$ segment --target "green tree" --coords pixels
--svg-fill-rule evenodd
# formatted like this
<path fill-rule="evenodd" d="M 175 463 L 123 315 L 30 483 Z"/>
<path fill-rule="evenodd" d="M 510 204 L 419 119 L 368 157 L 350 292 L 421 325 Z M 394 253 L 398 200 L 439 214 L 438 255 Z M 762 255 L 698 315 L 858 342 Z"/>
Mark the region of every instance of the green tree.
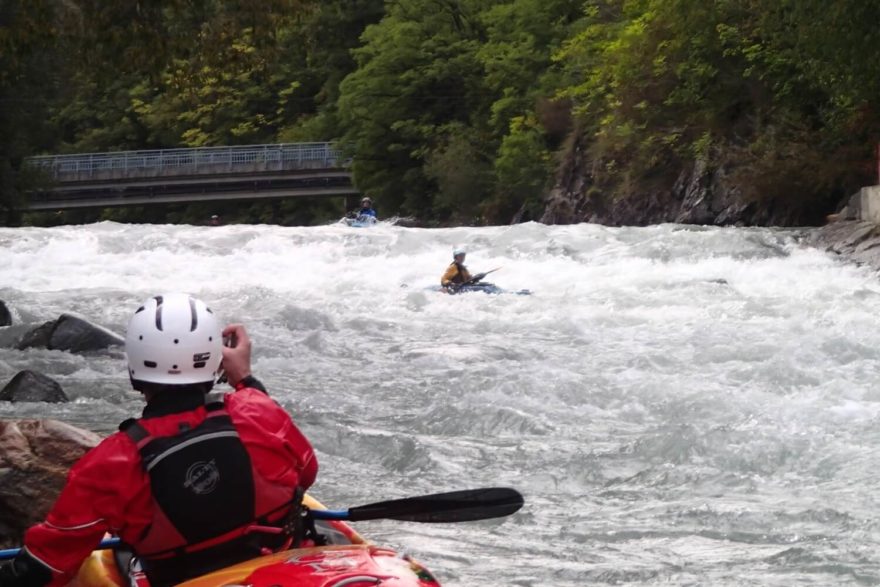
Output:
<path fill-rule="evenodd" d="M 544 193 L 556 165 L 552 154 L 572 130 L 569 102 L 552 99 L 560 89 L 561 73 L 551 59 L 561 42 L 576 30 L 583 15 L 583 2 L 567 0 L 516 0 L 494 4 L 482 12 L 481 19 L 487 35 L 477 54 L 485 73 L 484 80 L 485 88 L 492 101 L 480 116 L 486 118 L 492 139 L 489 147 L 495 150 L 492 195 L 483 202 L 483 213 L 491 222 L 507 222 L 514 218 L 535 218 L 539 216 Z"/>
<path fill-rule="evenodd" d="M 488 216 L 495 219 L 508 219 L 516 217 L 533 220 L 540 217 L 543 197 L 553 170 L 553 157 L 547 145 L 547 140 L 544 130 L 533 117 L 519 117 L 512 120 L 510 131 L 503 139 L 494 163 L 497 196 L 485 204 Z"/>
<path fill-rule="evenodd" d="M 480 149 L 481 145 L 476 134 L 461 124 L 444 129 L 445 144 L 440 144 L 428 155 L 424 169 L 426 175 L 437 184 L 437 191 L 434 202 L 434 207 L 438 214 L 455 222 L 474 223 L 481 215 L 479 195 L 488 193 L 492 181 L 491 154 L 482 153 Z"/>
<path fill-rule="evenodd" d="M 40 178 L 23 166 L 24 158 L 49 140 L 49 131 L 46 121 L 49 103 L 58 89 L 52 79 L 41 79 L 34 71 L 51 71 L 57 64 L 57 55 L 53 48 L 56 32 L 47 25 L 55 20 L 58 15 L 52 2 L 41 0 L 28 1 L 8 0 L 0 3 L 0 223 L 17 223 L 20 216 L 19 210 L 26 202 L 26 192 Z"/>
<path fill-rule="evenodd" d="M 583 29 L 564 44 L 557 56 L 569 81 L 562 94 L 571 99 L 588 139 L 595 182 L 618 197 L 632 197 L 655 180 L 670 186 L 681 169 L 696 158 L 733 169 L 733 178 L 746 197 L 791 209 L 791 218 L 803 219 L 828 206 L 829 196 L 853 178 L 843 170 L 842 162 L 852 156 L 852 149 L 841 142 L 853 130 L 843 121 L 850 117 L 840 106 L 849 100 L 834 96 L 820 79 L 831 71 L 818 65 L 829 50 L 821 46 L 828 35 L 826 26 L 841 19 L 841 12 L 857 18 L 860 10 L 832 9 L 829 15 L 821 15 L 817 3 L 775 2 L 768 0 L 601 0 L 591 3 Z M 843 56 L 855 57 L 842 50 L 835 65 L 853 71 L 843 63 Z"/>
<path fill-rule="evenodd" d="M 342 142 L 351 148 L 358 185 L 372 195 L 409 213 L 462 218 L 488 215 L 489 221 L 508 220 L 528 197 L 539 198 L 537 191 L 545 183 L 553 165 L 548 154 L 561 138 L 558 129 L 541 129 L 537 110 L 542 99 L 556 93 L 559 72 L 551 71 L 554 45 L 566 37 L 580 13 L 580 2 L 561 0 L 464 1 L 408 0 L 391 5 L 383 21 L 366 29 L 362 47 L 355 52 L 359 68 L 343 81 L 339 106 Z M 505 171 L 508 163 L 494 163 L 501 156 L 510 161 L 515 145 L 538 149 L 522 159 L 540 163 L 528 167 L 534 174 L 516 179 Z M 534 122 L 527 142 L 512 138 L 502 155 L 499 150 L 508 132 L 521 133 L 514 120 L 528 119 Z M 461 179 L 453 180 L 454 162 L 462 162 Z M 511 185 L 521 179 L 525 185 Z M 507 174 L 501 179 L 494 171 Z"/>
<path fill-rule="evenodd" d="M 408 214 L 431 215 L 437 183 L 425 174 L 424 166 L 433 151 L 448 149 L 448 130 L 471 127 L 470 115 L 483 98 L 480 90 L 481 68 L 475 56 L 481 33 L 475 18 L 475 2 L 446 2 L 430 0 L 406 0 L 389 6 L 388 12 L 380 23 L 367 27 L 362 37 L 363 46 L 354 52 L 359 68 L 342 81 L 339 105 L 342 144 L 348 147 L 354 156 L 353 168 L 359 187 L 380 202 L 384 209 L 396 209 Z M 483 194 L 472 194 L 477 200 Z"/>
<path fill-rule="evenodd" d="M 300 83 L 295 95 L 290 98 L 299 102 L 300 110 L 288 116 L 278 134 L 278 139 L 283 142 L 314 141 L 323 141 L 338 135 L 340 126 L 337 106 L 342 79 L 357 68 L 352 52 L 359 44 L 360 36 L 368 25 L 377 23 L 384 14 L 384 0 L 324 0 L 317 3 L 314 7 L 298 25 L 292 35 L 299 47 L 299 51 L 285 51 L 285 59 L 297 58 L 299 70 L 296 76 Z"/>

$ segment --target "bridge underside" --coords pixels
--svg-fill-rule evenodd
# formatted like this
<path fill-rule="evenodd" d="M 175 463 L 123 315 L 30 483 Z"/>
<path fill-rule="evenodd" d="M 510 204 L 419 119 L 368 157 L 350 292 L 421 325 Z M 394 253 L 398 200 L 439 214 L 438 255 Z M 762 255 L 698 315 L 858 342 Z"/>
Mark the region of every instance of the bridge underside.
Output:
<path fill-rule="evenodd" d="M 351 174 L 345 171 L 331 170 L 312 170 L 308 172 L 281 172 L 245 175 L 169 177 L 95 182 L 73 182 L 61 183 L 49 190 L 31 194 L 27 209 L 32 211 L 80 208 L 109 207 L 212 201 L 248 200 L 295 197 L 332 197 L 357 195 L 358 191 L 351 185 Z"/>

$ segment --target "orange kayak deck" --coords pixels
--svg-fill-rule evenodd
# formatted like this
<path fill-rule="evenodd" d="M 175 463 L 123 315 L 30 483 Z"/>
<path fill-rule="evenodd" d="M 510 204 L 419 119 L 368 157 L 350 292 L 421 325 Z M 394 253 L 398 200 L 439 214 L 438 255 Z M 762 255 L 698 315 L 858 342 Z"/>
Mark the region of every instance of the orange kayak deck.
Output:
<path fill-rule="evenodd" d="M 412 558 L 398 555 L 395 551 L 370 544 L 346 523 L 337 521 L 321 522 L 320 532 L 330 534 L 331 545 L 292 549 L 263 556 L 215 571 L 179 584 L 183 587 L 214 587 L 247 585 L 253 587 L 295 586 L 300 587 L 366 587 L 378 585 L 385 587 L 440 587 L 438 583 L 428 570 Z M 112 550 L 94 551 L 83 564 L 74 580 L 69 584 L 73 587 L 127 587 L 133 584 L 132 579 L 119 569 Z M 318 501 L 307 495 L 303 501 L 310 509 L 326 509 Z M 141 573 L 136 582 L 138 586 L 147 584 Z"/>

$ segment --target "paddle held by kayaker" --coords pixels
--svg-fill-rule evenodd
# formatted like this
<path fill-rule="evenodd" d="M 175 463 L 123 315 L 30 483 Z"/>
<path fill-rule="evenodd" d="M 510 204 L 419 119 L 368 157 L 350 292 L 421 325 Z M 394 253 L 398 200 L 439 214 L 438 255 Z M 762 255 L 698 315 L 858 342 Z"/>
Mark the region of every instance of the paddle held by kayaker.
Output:
<path fill-rule="evenodd" d="M 182 293 L 151 297 L 135 312 L 128 325 L 125 346 L 131 385 L 143 394 L 147 403 L 140 418 L 123 421 L 119 429 L 82 457 L 69 472 L 68 481 L 46 519 L 26 532 L 23 549 L 12 563 L 0 569 L 0 587 L 31 587 L 64 585 L 71 580 L 85 558 L 96 548 L 107 532 L 120 537 L 138 557 L 152 587 L 174 585 L 188 579 L 260 555 L 262 547 L 277 547 L 283 538 L 245 532 L 253 523 L 280 525 L 293 500 L 314 482 L 318 467 L 312 447 L 287 413 L 269 397 L 264 387 L 251 373 L 251 340 L 241 324 L 224 327 L 205 303 Z M 206 401 L 219 373 L 224 372 L 234 390 L 215 403 Z"/>

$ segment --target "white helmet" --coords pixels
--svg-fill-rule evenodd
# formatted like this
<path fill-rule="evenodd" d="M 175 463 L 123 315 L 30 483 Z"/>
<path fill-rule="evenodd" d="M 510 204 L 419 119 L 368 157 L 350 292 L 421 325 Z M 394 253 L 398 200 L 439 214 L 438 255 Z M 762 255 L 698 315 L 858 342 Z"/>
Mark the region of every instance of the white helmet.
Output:
<path fill-rule="evenodd" d="M 456 257 L 460 255 L 466 255 L 467 252 L 465 248 L 461 246 L 454 248 L 453 255 L 453 257 Z"/>
<path fill-rule="evenodd" d="M 222 358 L 222 325 L 205 303 L 182 293 L 170 293 L 149 298 L 134 314 L 127 327 L 125 348 L 128 359 L 129 374 L 132 380 L 162 384 L 183 385 L 213 381 Z"/>

